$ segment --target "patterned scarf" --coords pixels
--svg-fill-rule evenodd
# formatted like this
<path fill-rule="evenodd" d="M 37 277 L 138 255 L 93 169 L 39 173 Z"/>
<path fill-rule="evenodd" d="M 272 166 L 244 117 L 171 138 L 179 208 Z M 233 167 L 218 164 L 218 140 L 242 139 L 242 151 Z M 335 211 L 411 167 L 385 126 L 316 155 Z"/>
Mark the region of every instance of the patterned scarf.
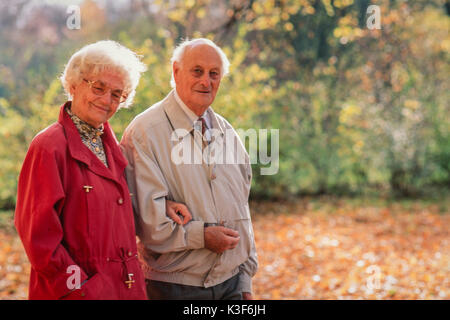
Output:
<path fill-rule="evenodd" d="M 102 141 L 101 136 L 104 132 L 104 128 L 103 123 L 98 129 L 93 127 L 81 119 L 73 113 L 69 107 L 66 107 L 66 111 L 72 120 L 76 127 L 80 135 L 82 141 L 85 146 L 95 154 L 98 158 L 107 168 L 108 165 Z"/>

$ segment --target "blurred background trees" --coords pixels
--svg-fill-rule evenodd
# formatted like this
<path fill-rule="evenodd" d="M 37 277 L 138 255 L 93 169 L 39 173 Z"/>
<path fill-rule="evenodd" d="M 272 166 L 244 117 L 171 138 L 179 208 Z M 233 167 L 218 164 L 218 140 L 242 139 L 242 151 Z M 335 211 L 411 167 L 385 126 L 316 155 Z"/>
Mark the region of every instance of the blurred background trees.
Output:
<path fill-rule="evenodd" d="M 165 96 L 170 90 L 170 56 L 175 45 L 185 38 L 208 37 L 223 47 L 231 62 L 231 74 L 224 79 L 213 107 L 237 128 L 280 129 L 280 169 L 277 175 L 261 176 L 259 163 L 253 166 L 254 177 L 252 193 L 253 198 L 289 198 L 305 194 L 424 196 L 446 194 L 450 185 L 449 66 L 450 36 L 449 2 L 441 0 L 424 1 L 378 0 L 235 0 L 179 0 L 78 1 L 81 9 L 81 29 L 70 30 L 66 25 L 68 6 L 76 1 L 61 2 L 49 1 L 14 0 L 0 3 L 0 208 L 14 208 L 17 179 L 28 145 L 35 134 L 57 119 L 59 106 L 66 100 L 58 77 L 73 52 L 88 43 L 107 38 L 116 40 L 142 55 L 148 69 L 141 79 L 133 107 L 119 111 L 110 122 L 119 138 L 133 117 Z M 381 30 L 366 28 L 367 8 L 372 3 L 381 8 Z"/>

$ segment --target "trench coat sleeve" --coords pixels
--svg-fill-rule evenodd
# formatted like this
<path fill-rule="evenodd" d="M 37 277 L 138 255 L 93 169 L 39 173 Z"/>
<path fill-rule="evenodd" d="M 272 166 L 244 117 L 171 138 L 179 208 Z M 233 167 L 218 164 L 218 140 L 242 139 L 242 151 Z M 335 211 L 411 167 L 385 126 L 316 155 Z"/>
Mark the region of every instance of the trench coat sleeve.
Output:
<path fill-rule="evenodd" d="M 240 288 L 241 292 L 247 292 L 252 293 L 252 277 L 256 274 L 258 266 L 258 261 L 257 257 L 255 243 L 253 238 L 252 244 L 249 258 L 243 263 L 239 266 L 240 274 Z M 253 237 L 253 229 L 251 225 L 250 226 L 252 233 Z"/>
<path fill-rule="evenodd" d="M 31 145 L 24 161 L 19 178 L 16 210 L 15 215 L 15 225 L 33 269 L 43 278 L 55 297 L 62 297 L 71 291 L 67 284 L 67 279 L 74 273 L 69 271 L 68 266 L 78 266 L 62 244 L 63 236 L 63 229 L 60 218 L 61 213 L 64 206 L 65 195 L 62 178 L 63 170 L 62 165 L 62 155 L 55 150 L 51 151 L 49 146 L 40 145 L 35 141 Z M 80 267 L 80 283 L 84 282 L 88 277 Z"/>
<path fill-rule="evenodd" d="M 140 141 L 133 136 L 133 132 L 126 131 L 121 141 L 121 147 L 124 154 L 128 161 L 128 165 L 126 169 L 126 175 L 129 188 L 132 195 L 133 207 L 135 215 L 136 225 L 136 232 L 140 241 L 146 248 L 158 253 L 165 253 L 204 248 L 204 221 L 192 221 L 183 226 L 176 223 L 166 215 L 165 199 L 169 196 L 169 190 L 163 174 L 150 148 L 146 145 L 146 141 Z"/>
<path fill-rule="evenodd" d="M 249 257 L 246 261 L 239 266 L 240 274 L 240 286 L 241 292 L 247 292 L 252 293 L 252 277 L 256 274 L 258 267 L 258 260 L 257 256 L 253 230 L 252 223 L 248 226 L 250 227 L 251 247 Z M 246 177 L 248 180 L 248 185 L 251 186 L 252 174 L 252 170 L 250 160 L 247 155 L 246 160 Z M 249 211 L 248 203 L 247 208 Z"/>

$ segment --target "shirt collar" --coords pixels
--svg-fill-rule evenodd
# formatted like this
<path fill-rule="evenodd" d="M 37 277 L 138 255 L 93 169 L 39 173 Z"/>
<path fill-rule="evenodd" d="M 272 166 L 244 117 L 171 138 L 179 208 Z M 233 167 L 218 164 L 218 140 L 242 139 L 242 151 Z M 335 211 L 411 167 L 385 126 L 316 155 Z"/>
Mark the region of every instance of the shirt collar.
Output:
<path fill-rule="evenodd" d="M 181 138 L 190 133 L 194 128 L 194 124 L 198 117 L 197 115 L 194 122 L 189 118 L 186 112 L 182 112 L 182 108 L 181 103 L 178 102 L 175 96 L 176 91 L 174 88 L 162 101 L 163 107 L 166 114 L 172 127 L 175 131 L 178 138 Z M 210 120 L 210 128 L 219 130 L 221 135 L 224 135 L 225 127 L 222 121 L 219 122 L 211 106 L 207 108 L 206 112 L 208 116 L 206 121 Z M 177 131 L 177 129 L 182 129 L 182 131 Z"/>
<path fill-rule="evenodd" d="M 208 112 L 207 112 L 210 107 L 208 107 L 205 111 L 202 116 L 198 116 L 185 104 L 179 96 L 176 89 L 175 87 L 174 94 L 175 99 L 182 109 L 186 114 L 191 121 L 193 125 L 201 117 L 205 119 L 207 128 L 211 128 L 210 121 L 209 122 Z"/>

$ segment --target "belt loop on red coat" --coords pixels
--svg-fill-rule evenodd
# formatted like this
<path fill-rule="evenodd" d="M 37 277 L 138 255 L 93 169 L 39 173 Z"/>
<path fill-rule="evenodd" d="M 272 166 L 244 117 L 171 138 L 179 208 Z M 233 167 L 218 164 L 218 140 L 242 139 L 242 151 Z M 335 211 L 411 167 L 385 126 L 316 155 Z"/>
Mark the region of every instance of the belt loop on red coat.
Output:
<path fill-rule="evenodd" d="M 131 288 L 133 283 L 135 283 L 135 281 L 133 278 L 134 274 L 128 272 L 128 262 L 137 258 L 137 256 L 135 253 L 134 255 L 132 251 L 127 251 L 125 248 L 121 247 L 120 250 L 120 256 L 119 254 L 120 259 L 114 259 L 108 258 L 107 261 L 113 262 L 122 263 L 124 274 L 124 282 L 127 287 L 127 288 Z"/>

